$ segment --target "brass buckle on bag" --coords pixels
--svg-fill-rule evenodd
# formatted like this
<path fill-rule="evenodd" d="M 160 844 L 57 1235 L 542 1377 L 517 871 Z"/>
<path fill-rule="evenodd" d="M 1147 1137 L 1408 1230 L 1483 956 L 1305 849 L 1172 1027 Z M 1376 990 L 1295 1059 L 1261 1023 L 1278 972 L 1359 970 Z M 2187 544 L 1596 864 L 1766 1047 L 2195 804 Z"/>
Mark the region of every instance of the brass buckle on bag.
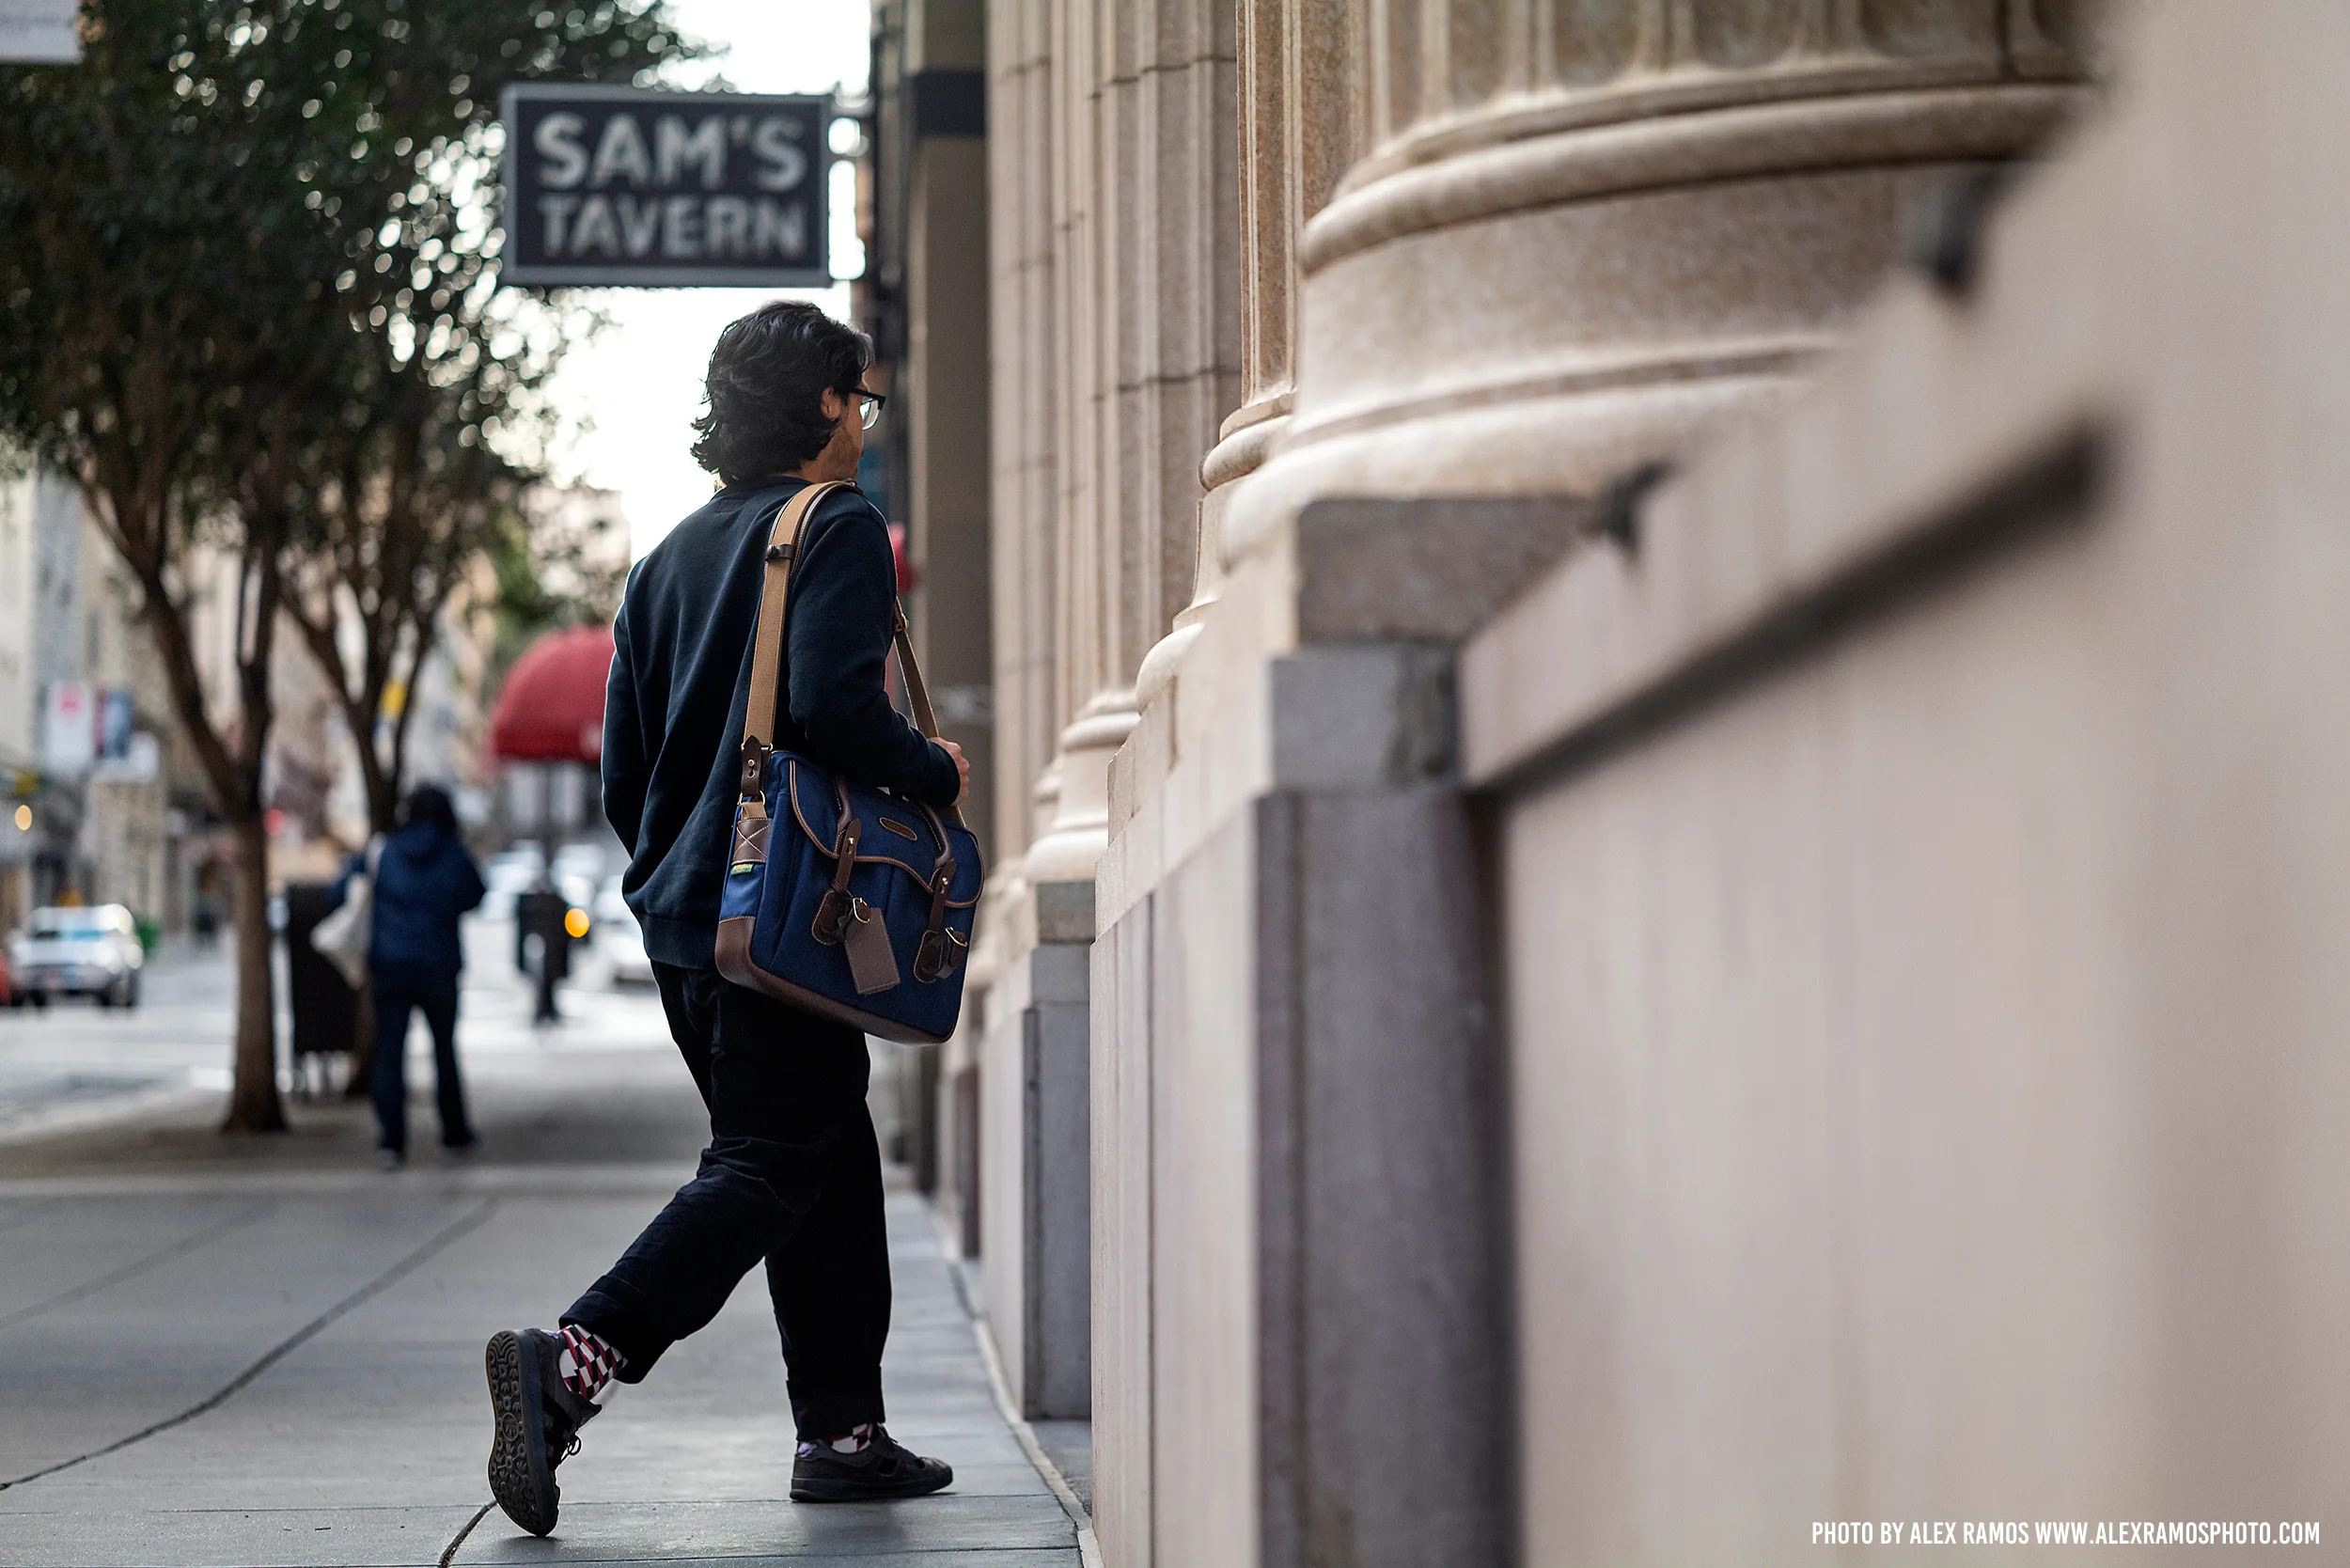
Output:
<path fill-rule="evenodd" d="M 746 738 L 742 745 L 739 793 L 746 801 L 753 798 L 764 799 L 765 775 L 769 760 L 774 755 L 772 747 L 754 739 Z"/>

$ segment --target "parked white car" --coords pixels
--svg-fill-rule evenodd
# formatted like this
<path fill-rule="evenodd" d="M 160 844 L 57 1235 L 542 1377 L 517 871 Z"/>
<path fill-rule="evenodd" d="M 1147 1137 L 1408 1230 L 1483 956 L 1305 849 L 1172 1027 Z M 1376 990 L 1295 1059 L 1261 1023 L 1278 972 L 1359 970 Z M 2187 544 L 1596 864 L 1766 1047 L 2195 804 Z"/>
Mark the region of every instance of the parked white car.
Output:
<path fill-rule="evenodd" d="M 84 907 L 50 907 L 34 910 L 25 930 L 11 940 L 9 958 L 13 998 L 45 1007 L 51 998 L 81 995 L 94 996 L 101 1006 L 136 1007 L 141 996 L 144 952 L 132 913 L 120 904 Z"/>
<path fill-rule="evenodd" d="M 608 877 L 595 896 L 591 911 L 593 939 L 598 954 L 603 959 L 615 982 L 654 983 L 651 965 L 646 951 L 641 926 L 622 897 L 620 876 Z"/>

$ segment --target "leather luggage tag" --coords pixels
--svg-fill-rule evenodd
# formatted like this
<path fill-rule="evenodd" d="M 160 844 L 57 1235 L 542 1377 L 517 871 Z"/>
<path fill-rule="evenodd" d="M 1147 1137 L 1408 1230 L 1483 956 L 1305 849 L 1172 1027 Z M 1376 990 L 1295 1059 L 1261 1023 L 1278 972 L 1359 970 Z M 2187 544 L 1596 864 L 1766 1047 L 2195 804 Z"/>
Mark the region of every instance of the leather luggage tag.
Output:
<path fill-rule="evenodd" d="M 860 996 L 896 987 L 901 978 L 885 925 L 879 911 L 860 904 L 854 906 L 851 917 L 846 921 L 843 941 L 854 981 Z"/>

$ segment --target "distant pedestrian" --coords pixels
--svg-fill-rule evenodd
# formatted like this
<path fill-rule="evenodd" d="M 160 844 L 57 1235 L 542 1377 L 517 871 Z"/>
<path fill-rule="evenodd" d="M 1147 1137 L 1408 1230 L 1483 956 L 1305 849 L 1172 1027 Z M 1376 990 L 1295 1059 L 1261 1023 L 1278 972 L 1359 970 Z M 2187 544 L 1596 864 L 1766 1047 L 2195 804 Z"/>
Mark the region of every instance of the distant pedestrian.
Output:
<path fill-rule="evenodd" d="M 476 1140 L 466 1111 L 455 1045 L 462 952 L 458 918 L 479 904 L 486 891 L 478 868 L 460 838 L 450 797 L 439 788 L 425 785 L 412 792 L 402 807 L 401 824 L 384 839 L 375 870 L 368 977 L 376 1027 L 372 1089 L 379 1127 L 379 1157 L 387 1169 L 404 1163 L 407 1148 L 406 1037 L 412 1012 L 421 1011 L 434 1041 L 438 1115 L 442 1146 L 454 1153 L 471 1150 Z M 367 868 L 364 853 L 347 867 L 343 881 Z"/>
<path fill-rule="evenodd" d="M 859 1030 L 724 980 L 714 953 L 741 768 L 738 747 L 756 657 L 753 643 L 772 529 L 789 498 L 810 483 L 852 480 L 881 396 L 861 385 L 871 344 L 855 330 L 797 302 L 770 304 L 727 327 L 712 357 L 696 456 L 725 486 L 633 571 L 615 630 L 602 760 L 604 812 L 633 856 L 623 887 L 642 928 L 672 1033 L 711 1110 L 713 1135 L 697 1176 L 550 1330 L 500 1331 L 485 1353 L 495 1431 L 488 1470 L 495 1499 L 518 1526 L 542 1536 L 556 1523 L 556 1471 L 610 1381 L 638 1382 L 670 1345 L 709 1324 L 749 1269 L 765 1260 L 798 1436 L 789 1494 L 796 1501 L 882 1499 L 936 1492 L 953 1480 L 947 1464 L 908 1451 L 885 1430 L 881 1366 L 892 1303 L 879 1148 L 867 1105 L 869 1052 Z M 896 572 L 886 523 L 869 500 L 846 484 L 816 507 L 804 525 L 783 649 L 777 744 L 932 808 L 956 804 L 968 776 L 959 749 L 929 740 L 892 709 L 882 680 L 896 621 Z"/>

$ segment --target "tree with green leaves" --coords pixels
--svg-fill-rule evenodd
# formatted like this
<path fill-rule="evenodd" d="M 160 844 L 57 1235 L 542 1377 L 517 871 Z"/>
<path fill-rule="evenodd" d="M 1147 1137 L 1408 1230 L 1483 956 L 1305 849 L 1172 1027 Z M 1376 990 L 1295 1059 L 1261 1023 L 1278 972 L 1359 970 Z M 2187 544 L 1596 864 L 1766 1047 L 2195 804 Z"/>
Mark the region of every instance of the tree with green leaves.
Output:
<path fill-rule="evenodd" d="M 532 38 L 512 7 L 436 19 L 422 39 L 444 92 L 394 91 L 414 71 L 358 72 L 387 89 L 368 113 L 377 129 L 340 168 L 337 189 L 321 188 L 319 210 L 343 250 L 335 290 L 354 330 L 302 538 L 289 612 L 337 698 L 355 745 L 373 827 L 389 828 L 404 781 L 411 703 L 387 697 L 413 692 L 436 642 L 443 611 L 476 559 L 522 524 L 521 496 L 539 478 L 550 421 L 540 395 L 566 345 L 592 329 L 593 319 L 571 306 L 497 287 L 499 238 L 491 198 L 501 131 L 486 111 L 505 79 L 546 73 L 550 40 Z M 606 37 L 611 19 L 531 10 L 531 23 L 568 28 L 565 44 Z M 682 54 L 675 37 L 640 13 L 628 58 Z M 576 75 L 603 62 L 572 59 Z"/>
<path fill-rule="evenodd" d="M 482 431 L 525 416 L 512 406 L 528 383 L 502 361 L 484 355 L 468 368 L 419 351 L 400 361 L 379 335 L 368 336 L 373 354 L 354 357 L 352 380 L 337 390 L 345 412 L 321 445 L 297 531 L 287 614 L 333 690 L 354 743 L 372 828 L 390 829 L 405 777 L 412 694 L 438 642 L 443 614 L 477 561 L 511 528 L 537 470 L 506 455 Z"/>
<path fill-rule="evenodd" d="M 100 525 L 133 576 L 180 723 L 234 839 L 238 997 L 229 1129 L 269 1130 L 285 1124 L 275 1085 L 263 769 L 273 715 L 269 676 L 280 618 L 302 594 L 338 548 L 383 581 L 382 503 L 404 451 L 468 447 L 495 433 L 480 395 L 483 361 L 509 361 L 530 347 L 522 329 L 500 325 L 486 220 L 470 252 L 483 262 L 461 284 L 447 241 L 400 219 L 418 192 L 466 208 L 465 194 L 434 183 L 443 169 L 480 185 L 499 86 L 520 78 L 631 81 L 682 51 L 661 4 L 589 0 L 563 8 L 509 0 L 84 0 L 85 59 L 71 66 L 0 66 L 0 430 L 82 485 Z M 207 591 L 225 591 L 234 635 L 231 678 L 209 684 L 195 631 Z M 431 485 L 462 488 L 478 470 L 432 468 Z M 398 403 L 420 381 L 432 389 L 432 409 Z M 353 460 L 353 412 L 372 432 Z M 462 332 L 471 337 L 445 357 L 432 349 Z M 406 371 L 420 351 L 437 373 Z"/>

